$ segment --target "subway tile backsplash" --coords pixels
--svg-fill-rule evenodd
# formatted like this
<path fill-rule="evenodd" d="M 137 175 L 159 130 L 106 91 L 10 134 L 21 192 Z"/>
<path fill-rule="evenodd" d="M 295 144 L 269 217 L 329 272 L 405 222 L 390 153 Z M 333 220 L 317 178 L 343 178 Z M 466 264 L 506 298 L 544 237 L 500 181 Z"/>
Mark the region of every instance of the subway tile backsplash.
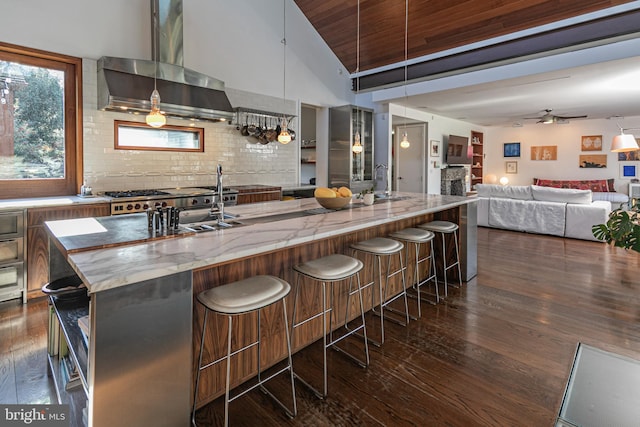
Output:
<path fill-rule="evenodd" d="M 297 140 L 285 146 L 274 141 L 264 146 L 251 137 L 242 137 L 235 124 L 198 122 L 196 126 L 205 128 L 205 153 L 148 151 L 144 150 L 114 150 L 114 120 L 122 120 L 144 122 L 144 116 L 124 113 L 97 111 L 97 61 L 83 58 L 83 129 L 84 175 L 85 182 L 92 187 L 94 192 L 114 190 L 185 187 L 215 184 L 215 170 L 218 163 L 223 167 L 225 185 L 263 184 L 281 186 L 290 186 L 298 182 L 299 149 Z M 233 105 L 269 111 L 268 105 L 273 105 L 275 98 L 252 94 L 232 89 L 226 90 Z M 167 123 L 175 125 L 188 125 L 187 121 L 169 118 Z M 295 112 L 295 102 L 287 101 L 287 112 Z M 281 98 L 277 103 L 282 104 Z"/>

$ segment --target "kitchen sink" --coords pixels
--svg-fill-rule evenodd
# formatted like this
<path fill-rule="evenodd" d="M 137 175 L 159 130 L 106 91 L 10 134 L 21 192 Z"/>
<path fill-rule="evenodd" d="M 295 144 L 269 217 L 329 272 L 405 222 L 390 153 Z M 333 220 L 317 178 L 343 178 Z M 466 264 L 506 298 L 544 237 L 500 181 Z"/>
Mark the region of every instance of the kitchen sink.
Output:
<path fill-rule="evenodd" d="M 215 220 L 213 221 L 203 222 L 199 222 L 180 224 L 179 228 L 183 230 L 188 231 L 199 233 L 211 231 L 221 230 L 238 227 L 246 224 L 235 221 L 231 221 L 219 222 Z"/>

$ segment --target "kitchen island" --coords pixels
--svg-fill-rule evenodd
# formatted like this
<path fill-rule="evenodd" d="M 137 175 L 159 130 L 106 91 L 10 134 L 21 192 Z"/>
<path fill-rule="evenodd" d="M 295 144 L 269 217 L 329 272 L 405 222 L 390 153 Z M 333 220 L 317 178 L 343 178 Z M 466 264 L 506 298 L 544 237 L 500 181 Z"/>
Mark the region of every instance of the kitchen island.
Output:
<path fill-rule="evenodd" d="M 354 199 L 351 208 L 333 212 L 323 210 L 313 198 L 238 206 L 227 209 L 241 225 L 222 230 L 147 241 L 141 243 L 80 251 L 84 238 L 79 229 L 65 236 L 55 231 L 60 222 L 47 223 L 51 234 L 51 281 L 75 271 L 87 286 L 90 296 L 89 308 L 91 333 L 89 338 L 86 374 L 89 425 L 187 425 L 191 405 L 195 347 L 199 349 L 203 310 L 194 301 L 195 295 L 209 288 L 257 274 L 273 274 L 295 284 L 295 277 L 291 268 L 295 264 L 333 253 L 350 253 L 348 244 L 363 239 L 387 235 L 393 231 L 435 219 L 446 219 L 460 224 L 461 256 L 464 281 L 472 278 L 476 271 L 476 203 L 473 198 L 402 193 L 367 207 Z M 200 407 L 219 396 L 223 389 L 220 372 L 215 367 L 203 373 L 197 402 Z M 295 352 L 321 337 L 322 325 L 314 321 L 297 330 L 292 338 Z M 262 348 L 262 365 L 267 368 L 285 357 L 286 345 L 280 339 Z M 226 344 L 214 338 L 220 319 L 213 318 L 206 344 L 205 363 Z M 254 354 L 243 358 L 232 380 L 235 385 L 253 376 Z M 266 309 L 262 320 L 268 335 L 280 334 L 285 325 L 277 314 Z M 255 335 L 255 320 L 248 315 L 233 338 L 239 344 Z M 318 300 L 314 287 L 305 287 L 298 312 L 304 312 Z M 399 280 L 391 280 L 391 294 L 399 291 Z M 362 275 L 363 284 L 371 280 L 370 267 Z M 372 306 L 369 290 L 364 298 L 366 307 Z M 346 314 L 355 317 L 355 305 Z M 338 304 L 346 302 L 337 295 Z M 110 233 L 104 226 L 104 237 Z"/>

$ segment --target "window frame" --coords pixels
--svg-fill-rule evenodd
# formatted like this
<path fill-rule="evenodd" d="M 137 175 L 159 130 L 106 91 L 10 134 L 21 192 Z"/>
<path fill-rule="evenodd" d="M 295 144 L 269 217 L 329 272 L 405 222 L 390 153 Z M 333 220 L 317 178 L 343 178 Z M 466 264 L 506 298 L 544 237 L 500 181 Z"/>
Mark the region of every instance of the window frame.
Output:
<path fill-rule="evenodd" d="M 59 70 L 64 72 L 64 107 L 65 145 L 65 178 L 0 180 L 0 199 L 57 196 L 65 196 L 77 194 L 83 177 L 82 120 L 82 59 L 65 55 L 0 42 L 0 60 L 18 62 L 28 65 Z"/>

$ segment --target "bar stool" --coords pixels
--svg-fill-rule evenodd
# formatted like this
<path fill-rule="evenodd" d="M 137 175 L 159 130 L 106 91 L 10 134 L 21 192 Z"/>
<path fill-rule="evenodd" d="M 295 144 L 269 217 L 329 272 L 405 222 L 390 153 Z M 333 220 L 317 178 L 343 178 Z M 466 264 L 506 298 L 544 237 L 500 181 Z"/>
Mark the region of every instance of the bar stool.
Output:
<path fill-rule="evenodd" d="M 196 425 L 195 418 L 196 401 L 201 371 L 226 360 L 226 380 L 224 414 L 225 426 L 228 426 L 229 418 L 228 410 L 230 402 L 258 387 L 284 409 L 288 416 L 295 417 L 297 412 L 294 377 L 291 360 L 291 349 L 285 299 L 291 288 L 288 282 L 276 277 L 265 275 L 259 275 L 213 288 L 202 292 L 197 295 L 197 301 L 204 306 L 205 310 L 193 401 L 192 424 Z M 260 313 L 262 309 L 277 302 L 281 302 L 283 310 L 288 359 L 288 364 L 283 368 L 263 379 L 260 366 L 261 357 L 260 348 L 261 344 Z M 258 383 L 230 398 L 230 387 L 231 357 L 251 348 L 257 345 Z M 227 316 L 228 321 L 227 338 L 227 355 L 207 364 L 202 367 L 202 359 L 206 332 L 208 311 Z M 239 349 L 232 351 L 232 321 L 235 316 L 257 311 L 257 340 Z M 293 401 L 293 409 L 289 410 L 278 398 L 262 385 L 268 381 L 283 372 L 290 370 L 291 389 Z"/>
<path fill-rule="evenodd" d="M 418 309 L 418 317 L 421 317 L 421 301 L 423 300 L 431 304 L 438 303 L 440 299 L 436 271 L 433 241 L 435 236 L 433 232 L 418 228 L 406 228 L 389 234 L 391 238 L 402 241 L 406 243 L 405 256 L 405 264 L 404 268 L 407 269 L 409 264 L 408 258 L 409 252 L 408 244 L 413 243 L 415 251 L 414 277 L 412 287 L 415 289 Z M 434 280 L 436 299 L 435 303 L 428 299 L 422 299 L 420 291 L 421 286 Z M 427 277 L 423 280 L 420 279 L 419 265 L 424 262 L 428 262 L 429 266 L 427 272 Z M 430 243 L 430 250 L 428 255 L 422 258 L 419 258 L 421 246 L 426 243 Z"/>
<path fill-rule="evenodd" d="M 444 279 L 445 299 L 448 295 L 448 287 L 447 270 L 457 266 L 459 282 L 459 286 L 462 286 L 462 277 L 459 258 L 458 233 L 457 235 L 458 225 L 452 222 L 439 220 L 435 220 L 430 222 L 419 225 L 418 227 L 425 230 L 431 231 L 440 235 L 442 239 L 442 250 L 443 272 Z M 445 238 L 445 234 L 453 234 L 455 246 L 455 262 L 448 264 L 447 261 L 447 256 Z"/>
<path fill-rule="evenodd" d="M 292 267 L 298 274 L 295 293 L 291 330 L 291 336 L 293 336 L 294 329 L 312 320 L 322 316 L 323 328 L 323 392 L 319 391 L 298 374 L 294 374 L 302 383 L 315 393 L 318 398 L 323 399 L 328 395 L 328 383 L 327 348 L 331 347 L 349 357 L 365 369 L 369 364 L 369 354 L 359 272 L 363 267 L 363 263 L 355 258 L 340 254 L 334 254 L 300 264 Z M 322 284 L 322 311 L 296 323 L 297 306 L 300 289 L 300 280 L 303 276 Z M 335 339 L 333 334 L 334 300 L 334 283 L 349 279 L 349 286 L 347 297 L 344 326 L 347 332 Z M 364 340 L 365 361 L 357 358 L 350 353 L 336 345 L 339 341 L 361 330 Z M 356 292 L 359 296 L 361 324 L 353 330 L 348 327 L 349 298 Z M 327 307 L 326 283 L 331 284 L 331 305 Z M 354 275 L 357 279 L 357 289 L 353 289 L 352 284 Z M 327 331 L 327 323 L 325 319 L 329 313 L 329 331 Z"/>
<path fill-rule="evenodd" d="M 356 252 L 360 252 L 374 256 L 375 260 L 373 267 L 373 272 L 372 281 L 363 286 L 363 289 L 369 287 L 375 286 L 376 278 L 375 272 L 377 264 L 378 274 L 379 312 L 375 311 L 375 293 L 372 289 L 372 312 L 380 316 L 381 334 L 381 338 L 379 342 L 368 338 L 375 346 L 381 346 L 384 342 L 384 309 L 396 313 L 403 314 L 405 318 L 404 322 L 398 320 L 391 317 L 389 319 L 403 326 L 407 326 L 409 319 L 407 296 L 402 255 L 404 244 L 392 239 L 381 237 L 374 238 L 354 243 L 349 246 Z M 399 273 L 401 277 L 403 289 L 400 293 L 388 300 L 387 299 L 387 294 L 389 278 Z M 404 313 L 387 306 L 401 296 L 404 298 L 405 311 Z M 394 254 L 398 254 L 400 264 L 400 268 L 392 273 L 390 272 L 391 258 Z M 387 267 L 385 283 L 383 292 L 381 260 L 383 256 L 387 256 Z"/>

